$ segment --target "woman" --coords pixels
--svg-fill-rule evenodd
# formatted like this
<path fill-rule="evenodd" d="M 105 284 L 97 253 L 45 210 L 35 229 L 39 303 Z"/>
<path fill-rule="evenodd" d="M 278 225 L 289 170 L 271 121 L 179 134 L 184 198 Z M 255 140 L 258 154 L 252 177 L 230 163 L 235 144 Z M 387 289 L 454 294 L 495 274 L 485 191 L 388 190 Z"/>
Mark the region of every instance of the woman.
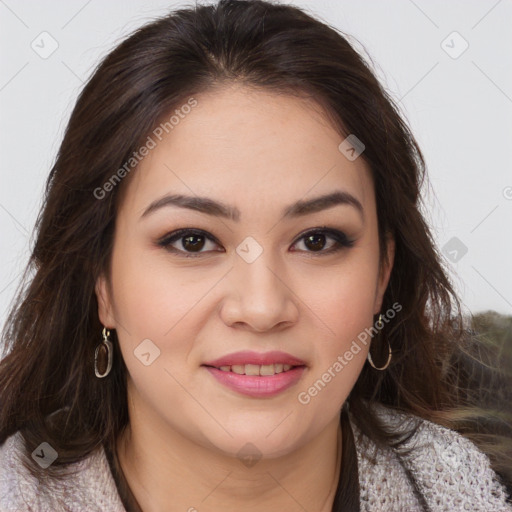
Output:
<path fill-rule="evenodd" d="M 12 314 L 4 337 L 10 351 L 0 364 L 0 439 L 2 454 L 0 485 L 2 510 L 143 511 L 294 510 L 512 510 L 503 481 L 478 446 L 455 431 L 450 414 L 457 405 L 456 384 L 445 369 L 462 340 L 459 307 L 417 205 L 424 164 L 418 146 L 390 100 L 362 59 L 339 33 L 293 7 L 254 1 L 223 0 L 217 5 L 182 9 L 138 30 L 104 60 L 79 97 L 48 183 L 30 267 L 35 272 Z"/>

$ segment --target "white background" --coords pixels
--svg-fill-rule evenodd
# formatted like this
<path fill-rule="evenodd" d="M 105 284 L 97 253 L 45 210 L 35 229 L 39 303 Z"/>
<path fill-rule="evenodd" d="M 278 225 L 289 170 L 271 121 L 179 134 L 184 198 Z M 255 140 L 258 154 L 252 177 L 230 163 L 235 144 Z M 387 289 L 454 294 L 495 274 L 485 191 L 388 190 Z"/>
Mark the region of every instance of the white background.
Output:
<path fill-rule="evenodd" d="M 326 1 L 290 1 L 360 41 L 374 62 L 378 76 L 400 105 L 426 157 L 432 191 L 426 197 L 426 212 L 440 251 L 454 236 L 467 247 L 467 253 L 456 262 L 446 261 L 466 309 L 475 312 L 491 309 L 507 314 L 512 314 L 512 61 L 512 0 L 433 1 L 417 0 Z M 44 183 L 57 153 L 65 126 L 78 93 L 100 59 L 134 29 L 175 7 L 191 5 L 186 2 L 127 0 L 55 0 L 42 2 L 34 0 L 0 0 L 0 326 L 4 323 L 7 310 L 29 255 L 32 229 L 41 203 Z M 30 47 L 38 43 L 44 30 L 58 42 L 58 49 L 45 60 Z M 456 59 L 449 56 L 441 45 L 444 39 L 454 53 L 462 48 L 463 41 L 450 33 L 458 31 L 470 47 Z M 361 52 L 363 46 L 351 39 Z"/>

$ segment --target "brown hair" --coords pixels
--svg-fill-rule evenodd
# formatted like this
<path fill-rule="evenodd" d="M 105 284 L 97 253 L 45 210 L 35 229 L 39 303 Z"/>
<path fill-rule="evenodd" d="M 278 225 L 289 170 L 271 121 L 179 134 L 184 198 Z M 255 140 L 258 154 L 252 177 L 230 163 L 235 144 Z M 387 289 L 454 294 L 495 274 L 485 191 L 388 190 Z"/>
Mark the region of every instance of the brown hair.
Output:
<path fill-rule="evenodd" d="M 387 234 L 394 237 L 396 244 L 395 262 L 382 307 L 384 312 L 397 302 L 403 307 L 397 318 L 383 329 L 373 356 L 378 363 L 385 361 L 388 342 L 394 356 L 388 370 L 380 372 L 365 365 L 347 401 L 360 429 L 378 443 L 400 446 L 400 439 L 384 429 L 370 406 L 377 402 L 453 428 L 458 427 L 452 412 L 461 400 L 460 384 L 450 370 L 463 333 L 459 304 L 444 270 L 420 208 L 420 190 L 426 172 L 422 153 L 395 105 L 364 60 L 341 33 L 295 7 L 262 1 L 222 0 L 217 4 L 178 10 L 137 30 L 103 60 L 81 93 L 73 111 L 55 163 L 47 181 L 44 205 L 36 223 L 36 239 L 22 288 L 8 318 L 3 338 L 8 354 L 0 363 L 0 443 L 19 429 L 32 450 L 44 439 L 58 450 L 59 457 L 46 472 L 82 459 L 101 444 L 111 447 L 127 422 L 126 367 L 121 357 L 115 358 L 113 369 L 106 379 L 96 379 L 93 369 L 94 351 L 102 332 L 94 286 L 99 275 L 109 270 L 116 211 L 126 179 L 98 200 L 94 191 L 103 186 L 143 143 L 162 118 L 193 95 L 233 82 L 282 93 L 308 96 L 324 107 L 342 138 L 354 133 L 366 146 L 362 156 L 372 171 L 375 187 L 381 249 L 385 248 Z M 40 469 L 31 463 L 34 474 Z M 115 350 L 120 351 L 114 335 Z"/>

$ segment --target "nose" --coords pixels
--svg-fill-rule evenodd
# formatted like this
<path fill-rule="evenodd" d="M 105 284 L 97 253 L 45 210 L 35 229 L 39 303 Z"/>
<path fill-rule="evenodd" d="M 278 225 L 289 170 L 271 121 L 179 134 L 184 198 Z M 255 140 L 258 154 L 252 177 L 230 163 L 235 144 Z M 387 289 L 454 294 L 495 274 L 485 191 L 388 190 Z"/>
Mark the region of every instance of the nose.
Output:
<path fill-rule="evenodd" d="M 229 290 L 225 297 L 220 311 L 221 317 L 226 325 L 259 332 L 273 331 L 288 327 L 297 322 L 299 316 L 298 299 L 293 290 L 293 286 L 282 267 L 277 267 L 275 262 L 263 252 L 253 263 L 248 263 L 241 258 L 237 258 L 227 284 Z"/>

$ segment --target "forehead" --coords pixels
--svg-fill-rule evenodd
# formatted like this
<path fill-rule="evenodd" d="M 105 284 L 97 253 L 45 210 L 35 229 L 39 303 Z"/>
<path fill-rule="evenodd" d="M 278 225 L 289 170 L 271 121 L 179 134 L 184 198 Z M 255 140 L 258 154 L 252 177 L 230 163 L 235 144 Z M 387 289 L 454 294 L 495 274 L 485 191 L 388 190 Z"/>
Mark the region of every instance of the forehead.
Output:
<path fill-rule="evenodd" d="M 320 105 L 312 101 L 292 96 L 238 86 L 232 86 L 194 96 L 196 104 L 193 108 L 180 110 L 180 105 L 168 115 L 169 120 L 178 109 L 180 115 L 174 115 L 172 127 L 169 123 L 159 139 L 152 134 L 155 145 L 130 177 L 124 201 L 131 209 L 139 212 L 158 196 L 168 193 L 207 196 L 237 204 L 243 215 L 244 203 L 257 201 L 260 205 L 283 205 L 299 198 L 324 194 L 336 187 L 355 195 L 363 205 L 373 199 L 373 186 L 367 165 L 361 157 L 351 162 L 337 149 L 344 137 L 334 128 Z"/>

